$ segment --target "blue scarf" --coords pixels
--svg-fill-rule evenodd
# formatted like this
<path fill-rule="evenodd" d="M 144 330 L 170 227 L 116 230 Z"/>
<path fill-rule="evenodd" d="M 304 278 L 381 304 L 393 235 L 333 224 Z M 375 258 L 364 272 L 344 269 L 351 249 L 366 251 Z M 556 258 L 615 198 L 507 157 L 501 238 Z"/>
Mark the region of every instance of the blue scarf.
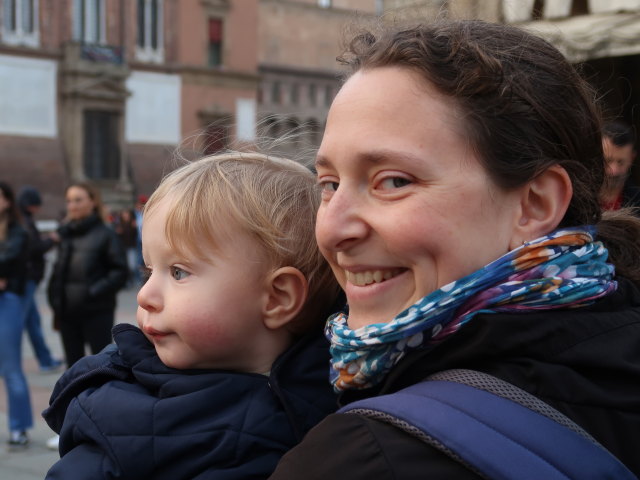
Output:
<path fill-rule="evenodd" d="M 618 284 L 613 280 L 614 266 L 606 262 L 609 253 L 601 242 L 594 242 L 595 227 L 588 226 L 566 229 L 560 229 L 511 251 L 484 267 L 427 295 L 387 323 L 367 325 L 355 330 L 348 329 L 346 313 L 339 313 L 330 318 L 325 332 L 331 343 L 332 368 L 331 379 L 336 391 L 369 388 L 379 383 L 394 365 L 411 350 L 431 348 L 448 337 L 479 313 L 518 312 L 584 306 L 614 291 Z"/>

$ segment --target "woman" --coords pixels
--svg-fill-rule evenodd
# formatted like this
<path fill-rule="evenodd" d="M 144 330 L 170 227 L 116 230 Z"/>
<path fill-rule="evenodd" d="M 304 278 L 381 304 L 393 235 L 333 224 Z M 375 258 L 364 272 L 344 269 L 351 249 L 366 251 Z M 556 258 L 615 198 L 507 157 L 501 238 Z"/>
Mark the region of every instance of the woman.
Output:
<path fill-rule="evenodd" d="M 92 353 L 97 353 L 111 342 L 111 329 L 114 323 L 117 291 L 125 284 L 128 270 L 125 254 L 116 233 L 103 222 L 103 206 L 97 190 L 87 183 L 75 183 L 66 188 L 65 194 L 67 209 L 67 218 L 58 230 L 60 242 L 48 289 L 49 301 L 53 311 L 56 325 L 61 334 L 67 367 L 71 367 L 76 361 L 85 355 L 85 344 L 89 345 Z"/>
<path fill-rule="evenodd" d="M 353 71 L 332 104 L 316 165 L 323 196 L 315 227 L 318 242 L 346 294 L 349 310 L 331 318 L 326 329 L 332 343 L 333 382 L 343 404 L 398 391 L 444 369 L 474 369 L 498 377 L 538 397 L 580 425 L 638 476 L 640 468 L 637 446 L 640 442 L 640 271 L 640 224 L 626 212 L 602 219 L 597 196 L 604 174 L 599 117 L 593 103 L 594 95 L 563 56 L 546 42 L 517 28 L 474 21 L 444 22 L 355 35 L 342 59 Z M 273 479 L 482 478 L 455 459 L 390 424 L 355 414 L 334 414 L 324 420 L 280 462 Z"/>
<path fill-rule="evenodd" d="M 32 413 L 29 389 L 22 368 L 22 355 L 21 351 L 23 326 L 22 303 L 21 296 L 24 292 L 26 271 L 25 270 L 27 247 L 27 234 L 20 224 L 13 191 L 7 183 L 0 181 L 0 371 L 4 377 L 8 400 L 8 424 L 10 432 L 8 443 L 10 448 L 26 447 L 29 442 L 27 432 L 33 425 Z"/>

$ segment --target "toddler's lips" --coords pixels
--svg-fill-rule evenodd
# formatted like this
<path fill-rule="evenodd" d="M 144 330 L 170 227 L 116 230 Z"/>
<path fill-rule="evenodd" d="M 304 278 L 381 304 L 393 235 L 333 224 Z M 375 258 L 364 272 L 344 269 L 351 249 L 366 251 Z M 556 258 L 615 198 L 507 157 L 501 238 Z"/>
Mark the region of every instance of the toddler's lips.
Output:
<path fill-rule="evenodd" d="M 167 334 L 159 331 L 151 327 L 147 326 L 146 325 L 143 329 L 144 333 L 151 337 L 155 338 L 159 338 L 167 336 Z"/>

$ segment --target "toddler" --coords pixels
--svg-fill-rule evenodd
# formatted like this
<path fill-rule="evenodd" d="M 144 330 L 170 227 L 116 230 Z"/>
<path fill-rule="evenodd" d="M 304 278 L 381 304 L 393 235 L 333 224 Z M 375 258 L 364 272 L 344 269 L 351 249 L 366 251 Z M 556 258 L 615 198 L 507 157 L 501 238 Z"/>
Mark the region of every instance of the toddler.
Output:
<path fill-rule="evenodd" d="M 138 294 L 137 326 L 118 324 L 113 331 L 115 344 L 73 366 L 57 383 L 44 417 L 53 430 L 60 433 L 60 460 L 48 471 L 48 479 L 231 479 L 268 478 L 282 455 L 301 440 L 304 434 L 337 406 L 328 378 L 330 350 L 321 330 L 328 315 L 339 307 L 339 290 L 331 272 L 317 248 L 314 235 L 315 214 L 319 201 L 314 174 L 295 162 L 254 153 L 210 156 L 179 168 L 165 178 L 145 206 L 142 235 L 144 260 L 149 277 Z"/>

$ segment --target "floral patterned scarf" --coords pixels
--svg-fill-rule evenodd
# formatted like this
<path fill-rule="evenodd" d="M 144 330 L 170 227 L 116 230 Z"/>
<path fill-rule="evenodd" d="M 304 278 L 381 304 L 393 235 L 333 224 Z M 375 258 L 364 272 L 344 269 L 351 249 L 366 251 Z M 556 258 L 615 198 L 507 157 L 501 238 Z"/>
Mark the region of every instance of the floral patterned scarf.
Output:
<path fill-rule="evenodd" d="M 557 230 L 548 235 L 524 244 L 482 268 L 427 295 L 387 323 L 372 324 L 354 330 L 348 329 L 346 313 L 339 313 L 330 318 L 325 332 L 331 343 L 332 367 L 332 382 L 336 391 L 369 388 L 379 383 L 394 365 L 411 350 L 431 348 L 454 333 L 478 313 L 517 312 L 584 306 L 614 291 L 618 285 L 613 279 L 615 267 L 607 262 L 608 252 L 601 242 L 594 242 L 595 227 L 588 226 Z"/>

